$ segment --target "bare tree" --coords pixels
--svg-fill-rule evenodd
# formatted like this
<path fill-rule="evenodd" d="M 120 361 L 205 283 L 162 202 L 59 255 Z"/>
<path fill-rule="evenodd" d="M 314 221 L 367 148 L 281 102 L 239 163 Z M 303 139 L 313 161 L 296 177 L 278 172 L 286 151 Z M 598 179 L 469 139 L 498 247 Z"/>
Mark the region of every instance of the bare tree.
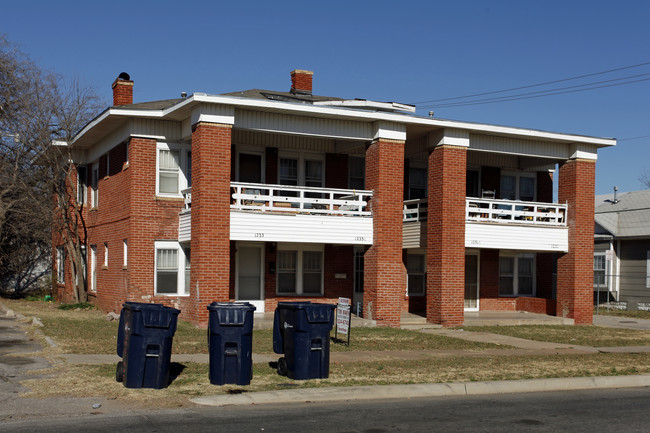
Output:
<path fill-rule="evenodd" d="M 0 282 L 5 290 L 13 283 L 13 291 L 26 291 L 39 275 L 50 271 L 52 235 L 59 238 L 65 248 L 71 267 L 74 300 L 81 303 L 87 300 L 84 268 L 83 245 L 85 241 L 82 203 L 77 203 L 76 186 L 76 173 L 70 149 L 64 145 L 74 134 L 98 112 L 99 102 L 93 92 L 75 82 L 65 82 L 60 76 L 41 69 L 0 34 Z"/>

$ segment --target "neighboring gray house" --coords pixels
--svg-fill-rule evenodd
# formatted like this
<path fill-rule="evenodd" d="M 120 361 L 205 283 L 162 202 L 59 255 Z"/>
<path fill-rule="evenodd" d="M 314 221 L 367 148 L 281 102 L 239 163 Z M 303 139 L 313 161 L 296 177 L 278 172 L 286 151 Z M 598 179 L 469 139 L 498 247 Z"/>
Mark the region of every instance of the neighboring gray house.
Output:
<path fill-rule="evenodd" d="M 594 285 L 594 292 L 600 292 L 600 301 L 638 302 L 650 303 L 650 189 L 626 193 L 596 196 L 595 211 Z"/>

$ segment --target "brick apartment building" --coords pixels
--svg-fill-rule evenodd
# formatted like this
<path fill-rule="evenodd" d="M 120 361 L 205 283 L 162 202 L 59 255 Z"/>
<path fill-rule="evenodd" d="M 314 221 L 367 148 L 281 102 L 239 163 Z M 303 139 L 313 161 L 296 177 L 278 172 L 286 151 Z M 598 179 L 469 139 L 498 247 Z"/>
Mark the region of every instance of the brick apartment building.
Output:
<path fill-rule="evenodd" d="M 580 324 L 592 322 L 594 178 L 597 149 L 617 143 L 607 139 L 414 116 L 415 107 L 402 104 L 317 96 L 312 93 L 312 71 L 294 70 L 289 92 L 253 90 L 217 95 L 198 93 L 173 100 L 133 103 L 133 81 L 124 73 L 113 83 L 114 104 L 86 126 L 70 143 L 78 173 L 77 199 L 85 204 L 87 279 L 90 300 L 104 310 L 118 311 L 124 301 L 159 302 L 182 309 L 182 317 L 201 327 L 206 325 L 209 302 L 239 300 L 255 303 L 258 311 L 272 311 L 279 300 L 305 300 L 334 303 L 340 295 L 354 299 L 353 309 L 383 325 L 398 326 L 403 309 L 425 314 L 429 322 L 450 326 L 462 325 L 465 310 L 529 311 L 573 318 Z M 56 289 L 63 299 L 72 290 L 63 252 L 55 239 L 53 257 L 59 276 Z M 552 201 L 555 178 L 558 202 Z"/>

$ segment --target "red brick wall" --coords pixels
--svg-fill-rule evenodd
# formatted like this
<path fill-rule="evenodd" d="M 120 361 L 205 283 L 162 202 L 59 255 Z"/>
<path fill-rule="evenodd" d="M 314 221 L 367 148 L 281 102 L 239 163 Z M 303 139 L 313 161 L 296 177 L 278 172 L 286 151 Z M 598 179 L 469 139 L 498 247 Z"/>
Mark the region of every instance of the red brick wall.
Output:
<path fill-rule="evenodd" d="M 333 188 L 348 189 L 348 156 L 344 154 L 340 154 L 326 153 L 325 170 L 325 187 Z"/>
<path fill-rule="evenodd" d="M 466 174 L 467 148 L 443 145 L 435 148 L 429 156 L 428 212 L 427 255 L 427 321 L 445 326 L 461 326 L 464 319 L 465 210 Z"/>
<path fill-rule="evenodd" d="M 400 326 L 401 307 L 406 286 L 406 270 L 402 261 L 403 178 L 404 142 L 389 140 L 377 140 L 370 145 L 366 152 L 366 184 L 368 189 L 374 190 L 371 206 L 373 214 L 373 244 L 366 252 L 364 258 L 364 316 L 378 321 L 379 326 Z"/>
<path fill-rule="evenodd" d="M 479 295 L 480 299 L 479 306 L 480 310 L 487 309 L 490 304 L 490 299 L 497 299 L 499 296 L 499 250 L 495 249 L 481 249 L 480 252 L 479 290 Z"/>
<path fill-rule="evenodd" d="M 558 260 L 557 281 L 557 315 L 574 319 L 576 324 L 592 324 L 593 304 L 593 229 L 595 174 L 595 161 L 587 160 L 570 160 L 560 165 L 558 198 L 560 203 L 568 202 L 569 252 L 560 256 Z"/>
<path fill-rule="evenodd" d="M 296 70 L 291 72 L 291 79 L 292 83 L 291 90 L 292 93 L 312 93 L 312 89 L 313 73 L 309 71 L 300 71 Z"/>
<path fill-rule="evenodd" d="M 213 301 L 228 301 L 230 297 L 230 207 L 231 145 L 231 125 L 200 123 L 193 127 L 192 138 L 192 235 L 191 242 L 192 256 L 189 319 L 194 325 L 207 326 L 208 312 L 206 308 Z"/>

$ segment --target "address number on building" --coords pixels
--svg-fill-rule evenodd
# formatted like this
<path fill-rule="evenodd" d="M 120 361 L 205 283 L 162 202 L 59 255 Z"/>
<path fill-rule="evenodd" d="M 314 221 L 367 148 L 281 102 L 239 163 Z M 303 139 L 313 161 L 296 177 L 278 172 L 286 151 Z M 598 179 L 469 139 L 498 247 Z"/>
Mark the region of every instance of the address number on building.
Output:
<path fill-rule="evenodd" d="M 254 237 L 257 238 L 264 238 L 264 233 L 254 233 Z"/>

